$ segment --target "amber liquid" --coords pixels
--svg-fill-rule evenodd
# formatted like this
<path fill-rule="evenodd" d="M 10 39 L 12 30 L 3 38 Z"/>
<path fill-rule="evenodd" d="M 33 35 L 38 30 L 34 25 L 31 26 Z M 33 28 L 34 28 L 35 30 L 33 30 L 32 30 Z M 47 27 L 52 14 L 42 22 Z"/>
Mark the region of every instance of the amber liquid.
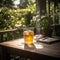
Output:
<path fill-rule="evenodd" d="M 24 40 L 26 44 L 31 44 L 33 41 L 34 32 L 30 30 L 26 31 L 24 31 Z"/>

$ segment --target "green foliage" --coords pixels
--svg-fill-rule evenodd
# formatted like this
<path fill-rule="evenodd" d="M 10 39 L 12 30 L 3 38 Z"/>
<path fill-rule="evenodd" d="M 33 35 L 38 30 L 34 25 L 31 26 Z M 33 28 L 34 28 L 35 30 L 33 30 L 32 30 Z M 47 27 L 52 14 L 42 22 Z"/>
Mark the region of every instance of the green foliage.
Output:
<path fill-rule="evenodd" d="M 26 27 L 26 20 L 29 18 L 26 17 L 29 11 L 30 12 L 31 12 L 32 15 L 36 15 L 35 8 L 36 7 L 35 4 L 35 2 L 34 4 L 31 0 L 31 2 L 28 2 L 26 9 L 16 8 L 18 9 L 12 9 L 8 7 L 3 6 L 5 7 L 0 7 L 0 30 L 5 29 L 3 30 L 9 29 L 13 29 L 19 27 Z M 35 24 L 35 23 L 34 22 L 34 24 Z"/>
<path fill-rule="evenodd" d="M 24 20 L 25 20 L 24 16 L 25 16 L 27 12 L 23 10 L 20 10 L 16 9 L 18 10 L 12 9 L 8 9 L 7 7 L 3 7 L 2 9 L 1 7 L 0 16 L 0 29 L 10 29 L 15 28 L 15 25 L 18 24 L 24 24 Z M 24 13 L 24 14 L 23 15 L 23 13 Z"/>
<path fill-rule="evenodd" d="M 4 8 L 0 8 L 1 9 L 0 14 L 0 30 L 3 29 L 12 29 L 18 27 L 25 27 L 26 26 L 25 22 L 26 23 L 27 16 L 26 18 L 27 13 L 31 10 L 27 9 L 9 9 L 6 7 L 2 7 Z"/>
<path fill-rule="evenodd" d="M 36 25 L 36 16 L 33 16 L 33 17 L 30 22 L 30 27 L 35 27 Z"/>
<path fill-rule="evenodd" d="M 30 27 L 35 27 L 36 23 L 35 21 L 32 21 L 30 25 Z"/>
<path fill-rule="evenodd" d="M 29 0 L 27 5 L 27 9 L 30 9 L 31 13 L 33 13 L 33 15 L 36 15 L 36 4 L 35 0 Z"/>
<path fill-rule="evenodd" d="M 0 14 L 0 29 L 10 29 L 15 28 L 15 25 L 18 19 L 17 13 L 15 13 L 15 10 L 9 9 L 7 7 L 4 7 L 0 8 L 1 9 Z"/>
<path fill-rule="evenodd" d="M 51 29 L 52 27 L 53 21 L 51 17 L 45 17 L 41 19 L 40 24 L 40 28 L 43 29 Z"/>
<path fill-rule="evenodd" d="M 5 8 L 1 8 L 0 15 L 0 29 L 1 29 L 5 28 L 3 29 L 8 28 L 9 25 L 6 23 L 9 23 L 10 19 L 9 21 L 10 17 L 10 14 L 8 12 L 8 8 L 4 7 Z"/>

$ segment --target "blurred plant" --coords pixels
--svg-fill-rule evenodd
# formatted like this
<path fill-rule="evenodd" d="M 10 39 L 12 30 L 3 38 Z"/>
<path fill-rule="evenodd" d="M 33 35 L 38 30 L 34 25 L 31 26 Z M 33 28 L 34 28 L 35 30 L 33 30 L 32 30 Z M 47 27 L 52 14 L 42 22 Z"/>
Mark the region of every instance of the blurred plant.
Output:
<path fill-rule="evenodd" d="M 13 29 L 17 27 L 25 27 L 26 25 L 26 19 L 28 19 L 28 17 L 26 17 L 29 12 L 31 12 L 32 15 L 35 15 L 36 14 L 35 9 L 35 3 L 29 2 L 28 3 L 26 9 L 22 9 L 18 8 L 19 9 L 15 9 L 11 8 L 13 9 L 3 6 L 5 7 L 0 7 L 0 30 L 5 29 L 3 30 L 9 29 Z M 32 5 L 31 6 L 31 4 L 32 4 Z M 35 23 L 34 22 L 34 24 L 35 24 Z M 30 25 L 31 25 L 31 24 L 30 23 Z"/>
<path fill-rule="evenodd" d="M 52 27 L 53 21 L 51 17 L 43 17 L 40 22 L 40 29 L 51 29 Z"/>
<path fill-rule="evenodd" d="M 9 23 L 10 19 L 9 21 L 10 17 L 10 14 L 8 12 L 8 8 L 4 7 L 2 9 L 1 7 L 0 14 L 0 29 L 5 29 L 9 27 L 10 26 L 6 23 Z"/>
<path fill-rule="evenodd" d="M 36 16 L 33 16 L 33 17 L 30 22 L 30 27 L 35 27 L 36 25 Z"/>
<path fill-rule="evenodd" d="M 51 37 L 52 36 L 53 26 L 52 28 L 53 22 L 52 17 L 43 17 L 40 21 L 40 28 L 41 32 L 44 37 L 47 36 Z"/>
<path fill-rule="evenodd" d="M 0 14 L 0 29 L 10 29 L 15 28 L 16 21 L 18 20 L 17 13 L 16 15 L 15 10 L 8 9 L 7 7 L 4 7 L 0 8 L 1 9 Z"/>
<path fill-rule="evenodd" d="M 30 9 L 31 13 L 34 15 L 36 15 L 36 4 L 35 0 L 28 0 L 28 3 L 26 8 L 29 9 Z"/>

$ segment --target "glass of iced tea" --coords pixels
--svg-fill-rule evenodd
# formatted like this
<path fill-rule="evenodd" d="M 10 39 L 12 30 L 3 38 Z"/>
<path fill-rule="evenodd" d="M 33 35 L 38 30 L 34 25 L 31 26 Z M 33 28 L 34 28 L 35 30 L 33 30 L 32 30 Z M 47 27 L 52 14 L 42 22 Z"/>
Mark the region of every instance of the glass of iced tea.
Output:
<path fill-rule="evenodd" d="M 32 44 L 33 42 L 34 32 L 31 30 L 27 30 L 23 32 L 24 40 L 26 44 Z"/>

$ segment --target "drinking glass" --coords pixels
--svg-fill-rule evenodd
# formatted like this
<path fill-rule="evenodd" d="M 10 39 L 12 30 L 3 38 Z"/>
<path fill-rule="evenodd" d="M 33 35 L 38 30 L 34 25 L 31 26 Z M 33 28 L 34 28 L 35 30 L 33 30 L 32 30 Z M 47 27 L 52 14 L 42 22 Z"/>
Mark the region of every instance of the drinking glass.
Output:
<path fill-rule="evenodd" d="M 32 44 L 33 43 L 34 31 L 30 30 L 26 30 L 23 32 L 24 42 L 27 44 Z"/>

